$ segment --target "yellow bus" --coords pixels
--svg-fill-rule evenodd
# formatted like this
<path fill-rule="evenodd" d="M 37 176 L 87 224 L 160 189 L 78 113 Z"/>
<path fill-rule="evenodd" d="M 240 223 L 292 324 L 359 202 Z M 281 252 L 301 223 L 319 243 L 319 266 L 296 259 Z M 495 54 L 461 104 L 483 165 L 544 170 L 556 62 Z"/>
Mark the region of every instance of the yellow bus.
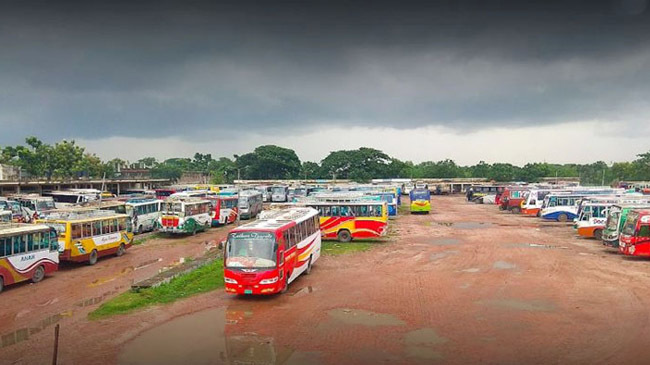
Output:
<path fill-rule="evenodd" d="M 96 210 L 85 212 L 65 212 L 53 213 L 38 221 L 55 229 L 58 234 L 60 259 L 63 261 L 86 262 L 91 265 L 95 264 L 99 257 L 110 255 L 122 256 L 132 243 L 133 235 L 128 215 L 105 211 Z"/>
<path fill-rule="evenodd" d="M 370 201 L 358 200 L 360 201 L 337 202 L 309 202 L 304 204 L 319 211 L 320 217 L 320 225 L 322 238 L 331 240 L 336 239 L 342 242 L 349 242 L 353 239 L 375 238 L 386 235 L 388 228 L 388 207 L 386 202 L 378 201 Z"/>

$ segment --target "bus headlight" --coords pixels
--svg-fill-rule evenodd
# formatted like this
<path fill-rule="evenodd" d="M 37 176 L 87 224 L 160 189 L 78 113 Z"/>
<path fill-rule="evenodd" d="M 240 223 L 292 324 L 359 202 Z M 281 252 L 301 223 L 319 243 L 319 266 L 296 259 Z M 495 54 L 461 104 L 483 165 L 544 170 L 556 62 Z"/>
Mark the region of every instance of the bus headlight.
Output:
<path fill-rule="evenodd" d="M 224 278 L 225 283 L 232 284 L 237 284 L 237 281 L 231 278 L 225 277 Z"/>
<path fill-rule="evenodd" d="M 264 285 L 269 284 L 273 284 L 277 282 L 278 281 L 278 277 L 277 276 L 269 279 L 264 279 L 260 281 L 260 284 Z"/>

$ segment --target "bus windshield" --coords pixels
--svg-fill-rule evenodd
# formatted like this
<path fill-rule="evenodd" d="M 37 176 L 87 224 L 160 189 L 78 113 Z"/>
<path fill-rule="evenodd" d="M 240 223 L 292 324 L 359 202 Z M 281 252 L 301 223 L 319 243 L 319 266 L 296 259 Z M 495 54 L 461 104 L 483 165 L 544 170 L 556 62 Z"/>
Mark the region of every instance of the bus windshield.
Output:
<path fill-rule="evenodd" d="M 608 217 L 606 225 L 607 230 L 616 230 L 616 229 L 618 225 L 618 220 L 620 215 L 620 211 L 612 211 Z"/>
<path fill-rule="evenodd" d="M 429 200 L 429 197 L 427 193 L 423 192 L 415 192 L 411 195 L 413 196 L 413 200 Z"/>
<path fill-rule="evenodd" d="M 54 201 L 50 200 L 40 200 L 35 202 L 36 210 L 40 211 L 51 210 L 55 209 Z"/>
<path fill-rule="evenodd" d="M 238 232 L 230 234 L 227 244 L 226 253 L 226 267 L 233 268 L 274 268 L 276 265 L 275 252 L 275 239 L 272 233 L 264 232 Z"/>
<path fill-rule="evenodd" d="M 639 217 L 638 213 L 630 212 L 627 217 L 626 222 L 623 228 L 623 233 L 627 235 L 634 235 L 635 230 L 637 222 Z"/>

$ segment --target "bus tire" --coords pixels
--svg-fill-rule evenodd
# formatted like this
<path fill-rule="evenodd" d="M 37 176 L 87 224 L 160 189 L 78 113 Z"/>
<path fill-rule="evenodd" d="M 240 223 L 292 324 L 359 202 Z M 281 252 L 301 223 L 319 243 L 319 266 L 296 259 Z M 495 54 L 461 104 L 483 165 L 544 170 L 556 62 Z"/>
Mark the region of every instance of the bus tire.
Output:
<path fill-rule="evenodd" d="M 126 250 L 125 245 L 122 243 L 121 243 L 116 252 L 116 256 L 118 257 L 123 256 Z"/>
<path fill-rule="evenodd" d="M 4 279 L 1 275 L 0 277 L 0 294 L 3 291 L 4 287 Z"/>
<path fill-rule="evenodd" d="M 350 242 L 352 239 L 352 237 L 349 231 L 345 229 L 341 230 L 340 230 L 337 235 L 339 242 L 346 243 Z"/>
<path fill-rule="evenodd" d="M 98 259 L 98 255 L 97 250 L 93 250 L 90 254 L 88 262 L 89 265 L 94 265 L 96 264 Z"/>
<path fill-rule="evenodd" d="M 594 230 L 594 238 L 599 241 L 602 240 L 602 233 L 603 233 L 601 229 L 598 229 Z"/>
<path fill-rule="evenodd" d="M 566 222 L 568 218 L 566 214 L 560 214 L 557 219 L 558 219 L 559 222 Z"/>
<path fill-rule="evenodd" d="M 312 255 L 310 255 L 308 265 L 305 271 L 305 274 L 308 275 L 311 273 L 312 265 Z"/>
<path fill-rule="evenodd" d="M 141 224 L 138 228 L 138 232 L 136 233 L 141 234 L 144 232 L 143 226 Z"/>
<path fill-rule="evenodd" d="M 45 276 L 45 270 L 43 266 L 41 265 L 35 269 L 33 276 L 32 274 L 31 282 L 36 283 L 42 281 Z"/>

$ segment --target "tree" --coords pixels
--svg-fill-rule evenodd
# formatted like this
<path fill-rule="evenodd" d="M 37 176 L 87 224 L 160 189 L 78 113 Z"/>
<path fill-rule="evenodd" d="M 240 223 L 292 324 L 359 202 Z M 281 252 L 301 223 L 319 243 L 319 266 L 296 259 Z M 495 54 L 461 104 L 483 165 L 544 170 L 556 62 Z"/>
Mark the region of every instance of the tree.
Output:
<path fill-rule="evenodd" d="M 303 161 L 301 168 L 300 177 L 304 179 L 317 179 L 321 177 L 320 174 L 320 167 L 317 163 L 309 161 L 305 161 L 304 163 Z"/>
<path fill-rule="evenodd" d="M 240 156 L 236 156 L 236 166 L 240 171 L 242 176 L 251 179 L 286 179 L 299 177 L 301 169 L 301 163 L 294 150 L 272 145 L 258 146 L 252 153 L 248 153 Z"/>

